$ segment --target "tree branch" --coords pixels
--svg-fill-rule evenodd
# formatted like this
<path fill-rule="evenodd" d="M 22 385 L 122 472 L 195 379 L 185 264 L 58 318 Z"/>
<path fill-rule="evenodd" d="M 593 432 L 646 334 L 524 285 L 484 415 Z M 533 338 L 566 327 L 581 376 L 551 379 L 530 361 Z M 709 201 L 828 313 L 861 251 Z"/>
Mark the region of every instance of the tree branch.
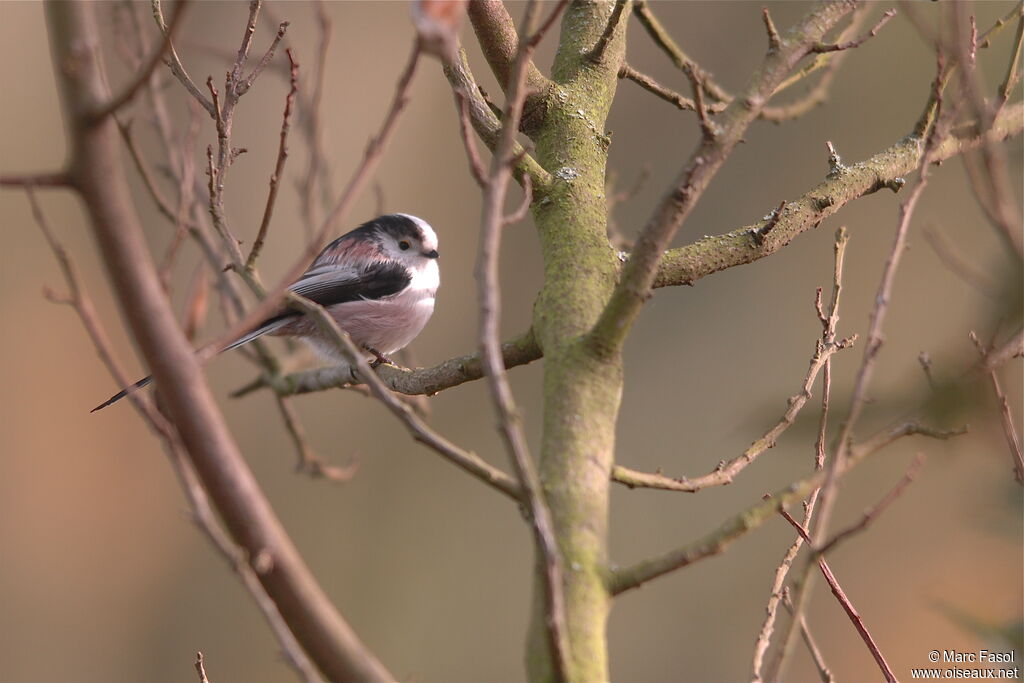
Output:
<path fill-rule="evenodd" d="M 921 139 L 908 136 L 893 146 L 862 162 L 846 167 L 841 175 L 832 177 L 795 199 L 787 202 L 787 209 L 777 222 L 769 237 L 759 247 L 750 236 L 763 225 L 763 221 L 720 235 L 705 238 L 686 246 L 669 250 L 665 255 L 653 284 L 654 287 L 690 285 L 707 275 L 764 258 L 787 245 L 798 235 L 817 226 L 851 201 L 885 188 L 896 188 L 904 175 L 911 173 L 919 164 L 922 152 Z M 1000 140 L 1019 134 L 1024 127 L 1024 104 L 1018 103 L 1004 108 L 993 124 L 993 134 Z M 931 158 L 934 164 L 960 154 L 981 144 L 977 137 L 960 137 L 952 135 L 938 142 Z"/>
<path fill-rule="evenodd" d="M 513 478 L 487 463 L 474 453 L 461 449 L 430 428 L 407 403 L 395 397 L 371 368 L 346 332 L 339 327 L 337 322 L 323 307 L 289 291 L 288 303 L 302 310 L 313 318 L 322 332 L 332 341 L 347 363 L 346 370 L 368 385 L 372 394 L 403 422 L 415 440 L 429 447 L 470 474 L 497 490 L 516 500 L 522 500 L 520 487 Z"/>
<path fill-rule="evenodd" d="M 211 116 L 215 118 L 215 111 L 213 104 L 197 86 L 183 66 L 173 44 L 169 44 L 165 61 L 174 76 Z M 161 0 L 151 0 L 151 7 L 154 18 L 163 35 L 167 35 L 169 31 L 163 15 Z"/>
<path fill-rule="evenodd" d="M 379 365 L 376 373 L 389 389 L 406 395 L 432 395 L 468 382 L 481 379 L 484 375 L 480 351 L 449 359 L 433 367 L 412 369 L 389 365 Z M 354 379 L 346 366 L 329 366 L 275 378 L 260 378 L 234 393 L 235 398 L 257 389 L 271 386 L 277 394 L 284 396 L 309 393 L 350 386 L 358 383 L 358 378 Z M 503 344 L 502 351 L 505 367 L 510 368 L 530 363 L 542 357 L 542 352 L 531 329 L 521 335 Z"/>
<path fill-rule="evenodd" d="M 159 282 L 129 194 L 118 150 L 116 126 L 110 117 L 90 126 L 81 115 L 109 98 L 98 52 L 99 34 L 94 5 L 86 3 L 52 3 L 45 6 L 57 62 L 75 67 L 56 70 L 73 143 L 72 173 L 87 210 L 103 256 L 126 317 L 161 390 L 166 408 L 196 469 L 232 536 L 246 550 L 260 581 L 298 641 L 329 678 L 390 681 L 395 679 L 365 647 L 331 604 L 282 527 L 238 449 L 205 382 L 193 350 L 179 328 Z"/>
<path fill-rule="evenodd" d="M 714 531 L 699 540 L 656 557 L 628 567 L 609 569 L 608 584 L 611 594 L 616 595 L 638 587 L 646 582 L 703 559 L 721 553 L 734 541 L 773 518 L 781 508 L 802 500 L 824 483 L 827 472 L 819 471 L 781 489 L 727 520 Z M 945 440 L 965 433 L 966 429 L 943 431 L 926 428 L 915 422 L 905 422 L 895 427 L 883 430 L 851 448 L 841 476 L 868 457 L 902 437 L 917 434 Z"/>
<path fill-rule="evenodd" d="M 853 9 L 854 5 L 821 3 L 815 6 L 790 32 L 790 36 L 779 50 L 769 52 L 743 95 L 735 99 L 712 124 L 702 115 L 703 140 L 656 208 L 640 235 L 611 298 L 588 336 L 588 341 L 602 354 L 615 353 L 620 349 L 653 286 L 664 251 L 707 187 L 776 88 L 815 43 Z M 705 80 L 693 64 L 684 69 L 691 77 L 697 95 L 707 89 Z M 701 110 L 701 100 L 694 100 Z"/>
<path fill-rule="evenodd" d="M 109 101 L 102 104 L 86 114 L 86 119 L 94 122 L 111 115 L 131 101 L 143 86 L 149 82 L 154 70 L 171 47 L 173 35 L 179 26 L 187 8 L 189 0 L 179 0 L 175 13 L 170 22 L 165 28 L 161 27 L 163 33 L 163 37 L 160 44 L 150 57 L 144 61 L 132 80 L 116 95 L 112 96 Z"/>
<path fill-rule="evenodd" d="M 456 58 L 452 62 L 444 64 L 444 72 L 454 92 L 463 94 L 469 111 L 469 116 L 475 131 L 487 147 L 493 152 L 498 142 L 501 122 L 483 97 L 470 69 L 464 49 L 460 50 Z M 516 142 L 513 147 L 514 157 L 520 160 L 515 165 L 514 176 L 521 186 L 524 173 L 530 175 L 533 192 L 539 197 L 546 193 L 551 183 L 551 175 L 520 145 Z M 461 114 L 462 104 L 457 94 L 454 100 Z"/>
<path fill-rule="evenodd" d="M 472 0 L 468 5 L 468 16 L 486 60 L 507 97 L 511 90 L 519 39 L 514 23 L 502 0 Z M 526 67 L 526 98 L 524 102 L 521 126 L 526 134 L 532 136 L 543 122 L 546 111 L 545 101 L 551 83 L 530 60 Z"/>

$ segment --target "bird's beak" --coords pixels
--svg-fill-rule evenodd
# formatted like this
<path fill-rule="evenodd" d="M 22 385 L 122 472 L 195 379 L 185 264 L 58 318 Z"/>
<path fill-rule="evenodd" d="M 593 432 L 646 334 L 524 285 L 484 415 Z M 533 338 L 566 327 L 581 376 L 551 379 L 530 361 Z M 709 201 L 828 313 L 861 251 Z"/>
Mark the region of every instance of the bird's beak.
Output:
<path fill-rule="evenodd" d="M 435 259 L 439 258 L 439 254 L 437 250 L 432 250 L 428 252 L 425 252 L 423 255 L 426 257 L 431 259 Z"/>

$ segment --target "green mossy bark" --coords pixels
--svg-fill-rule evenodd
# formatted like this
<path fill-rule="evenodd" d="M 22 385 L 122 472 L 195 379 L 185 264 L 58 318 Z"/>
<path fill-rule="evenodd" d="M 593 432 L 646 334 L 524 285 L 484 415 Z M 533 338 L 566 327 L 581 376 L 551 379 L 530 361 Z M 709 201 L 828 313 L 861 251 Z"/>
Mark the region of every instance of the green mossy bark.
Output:
<path fill-rule="evenodd" d="M 542 483 L 564 559 L 566 607 L 571 657 L 569 672 L 572 681 L 607 681 L 606 623 L 611 598 L 606 585 L 608 499 L 615 440 L 615 428 L 624 377 L 620 355 L 598 356 L 583 340 L 609 299 L 621 264 L 608 243 L 605 180 L 608 143 L 604 126 L 617 86 L 617 72 L 625 50 L 624 17 L 599 64 L 586 56 L 605 30 L 615 2 L 610 2 L 573 2 L 563 19 L 560 47 L 552 72 L 553 87 L 549 91 L 545 120 L 535 137 L 538 161 L 553 177 L 549 190 L 533 208 L 544 257 L 545 282 L 534 308 L 533 328 L 545 358 L 543 435 L 539 466 Z M 542 575 L 538 572 L 527 662 L 531 681 L 554 680 L 543 609 Z"/>

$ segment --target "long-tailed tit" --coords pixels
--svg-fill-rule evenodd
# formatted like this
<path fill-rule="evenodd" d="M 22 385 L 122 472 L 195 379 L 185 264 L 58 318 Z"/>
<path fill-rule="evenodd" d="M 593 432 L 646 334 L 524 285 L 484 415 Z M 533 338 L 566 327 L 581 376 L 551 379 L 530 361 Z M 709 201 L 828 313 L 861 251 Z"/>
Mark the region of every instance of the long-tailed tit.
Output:
<path fill-rule="evenodd" d="M 389 214 L 365 223 L 326 246 L 302 276 L 290 286 L 290 290 L 324 307 L 350 336 L 353 342 L 373 355 L 377 362 L 390 362 L 388 356 L 409 344 L 420 332 L 432 315 L 439 279 L 437 235 L 425 220 L 406 214 Z M 221 352 L 236 348 L 267 334 L 298 337 L 308 342 L 322 355 L 334 362 L 343 361 L 333 342 L 322 334 L 315 321 L 300 311 L 287 308 L 263 322 L 250 332 L 223 348 Z M 153 376 L 148 376 L 119 392 L 91 412 L 99 410 L 150 383 Z"/>

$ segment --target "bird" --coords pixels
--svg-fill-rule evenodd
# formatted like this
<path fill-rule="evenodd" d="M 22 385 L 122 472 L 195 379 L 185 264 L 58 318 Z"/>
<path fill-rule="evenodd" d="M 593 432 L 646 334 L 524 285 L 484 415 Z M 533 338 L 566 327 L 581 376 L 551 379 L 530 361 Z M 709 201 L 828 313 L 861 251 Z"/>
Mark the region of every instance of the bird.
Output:
<path fill-rule="evenodd" d="M 288 289 L 324 307 L 356 345 L 367 351 L 374 367 L 382 362 L 391 363 L 389 356 L 408 345 L 423 329 L 433 313 L 436 293 L 440 283 L 438 239 L 434 230 L 425 220 L 409 214 L 395 213 L 380 216 L 335 239 L 323 249 L 308 268 Z M 237 348 L 265 335 L 298 337 L 309 343 L 320 356 L 333 363 L 344 361 L 333 340 L 323 334 L 314 320 L 298 309 L 286 307 L 217 352 L 221 353 Z M 119 392 L 92 410 L 101 410 L 150 383 L 153 376 L 147 376 Z"/>

